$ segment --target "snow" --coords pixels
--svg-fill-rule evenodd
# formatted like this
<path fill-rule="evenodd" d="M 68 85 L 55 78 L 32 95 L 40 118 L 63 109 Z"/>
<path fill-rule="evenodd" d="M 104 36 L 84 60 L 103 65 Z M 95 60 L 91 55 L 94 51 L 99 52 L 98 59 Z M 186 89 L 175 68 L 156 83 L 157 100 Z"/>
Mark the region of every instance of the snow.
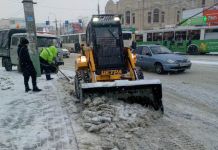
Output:
<path fill-rule="evenodd" d="M 214 61 L 204 61 L 200 60 L 202 61 L 193 60 L 190 62 L 197 64 L 211 65 L 218 65 L 218 61 L 212 62 Z"/>
<path fill-rule="evenodd" d="M 64 112 L 59 101 L 61 99 L 57 96 L 58 90 L 55 86 L 56 82 L 56 79 L 52 81 L 46 81 L 44 76 L 38 78 L 38 87 L 42 89 L 43 91 L 36 93 L 33 92 L 25 93 L 22 74 L 18 73 L 17 71 L 7 72 L 2 68 L 0 68 L 0 93 L 1 97 L 0 104 L 0 149 L 14 149 L 12 150 L 20 149 L 36 149 L 40 150 L 47 149 L 76 149 L 76 143 L 74 139 L 71 135 L 73 135 L 71 127 L 69 126 L 70 122 L 68 116 Z M 29 84 L 31 88 L 31 79 Z"/>

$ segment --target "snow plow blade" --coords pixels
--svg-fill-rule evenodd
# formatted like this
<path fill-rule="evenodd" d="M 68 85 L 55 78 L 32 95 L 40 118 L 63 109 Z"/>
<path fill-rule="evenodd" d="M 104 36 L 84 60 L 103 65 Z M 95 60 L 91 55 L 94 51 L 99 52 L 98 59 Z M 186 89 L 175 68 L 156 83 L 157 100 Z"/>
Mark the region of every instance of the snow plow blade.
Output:
<path fill-rule="evenodd" d="M 130 103 L 138 103 L 147 106 L 151 106 L 156 110 L 161 110 L 163 113 L 162 94 L 162 86 L 160 80 L 138 80 L 134 81 L 124 80 L 115 80 L 117 81 L 110 82 L 106 82 L 86 83 L 82 83 L 81 86 L 81 98 L 84 99 L 88 97 L 91 97 L 95 95 L 101 96 L 106 95 L 106 96 L 121 99 Z"/>

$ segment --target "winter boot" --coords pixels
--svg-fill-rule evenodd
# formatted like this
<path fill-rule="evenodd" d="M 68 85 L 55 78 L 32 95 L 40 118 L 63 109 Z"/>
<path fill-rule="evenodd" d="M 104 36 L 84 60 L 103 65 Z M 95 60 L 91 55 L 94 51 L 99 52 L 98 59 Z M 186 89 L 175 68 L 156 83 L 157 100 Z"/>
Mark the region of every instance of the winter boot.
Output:
<path fill-rule="evenodd" d="M 28 84 L 26 85 L 25 86 L 25 92 L 28 92 L 32 89 L 30 89 Z"/>
<path fill-rule="evenodd" d="M 50 74 L 47 74 L 46 77 L 47 80 L 52 80 L 54 78 L 51 78 Z"/>
<path fill-rule="evenodd" d="M 43 90 L 40 89 L 36 86 L 34 86 L 33 89 L 34 92 L 39 92 Z"/>

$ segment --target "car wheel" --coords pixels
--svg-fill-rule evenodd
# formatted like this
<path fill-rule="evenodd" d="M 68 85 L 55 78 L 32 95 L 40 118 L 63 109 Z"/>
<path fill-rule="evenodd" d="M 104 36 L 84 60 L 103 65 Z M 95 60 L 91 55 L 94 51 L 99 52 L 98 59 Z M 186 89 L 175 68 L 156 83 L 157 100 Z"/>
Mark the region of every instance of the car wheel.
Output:
<path fill-rule="evenodd" d="M 156 63 L 155 66 L 155 72 L 159 74 L 162 74 L 164 72 L 163 67 L 161 63 Z"/>

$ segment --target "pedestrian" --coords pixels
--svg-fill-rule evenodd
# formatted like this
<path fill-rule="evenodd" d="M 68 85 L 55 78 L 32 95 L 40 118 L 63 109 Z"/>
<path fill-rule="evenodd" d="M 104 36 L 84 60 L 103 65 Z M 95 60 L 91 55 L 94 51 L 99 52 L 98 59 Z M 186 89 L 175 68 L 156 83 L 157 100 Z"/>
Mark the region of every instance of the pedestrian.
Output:
<path fill-rule="evenodd" d="M 37 74 L 29 55 L 28 47 L 29 41 L 25 38 L 21 38 L 20 43 L 18 46 L 18 54 L 20 67 L 24 77 L 25 92 L 27 92 L 31 90 L 28 83 L 29 81 L 30 76 L 32 80 L 33 91 L 35 92 L 39 92 L 42 90 L 37 87 L 36 77 L 37 79 Z"/>
<path fill-rule="evenodd" d="M 51 73 L 54 67 L 56 68 L 55 65 L 55 60 L 57 56 L 57 50 L 55 46 L 51 46 L 47 48 L 43 48 L 41 53 L 40 54 L 40 62 L 42 70 L 42 72 L 44 71 L 46 76 L 46 80 L 51 80 L 54 78 L 51 78 Z"/>

